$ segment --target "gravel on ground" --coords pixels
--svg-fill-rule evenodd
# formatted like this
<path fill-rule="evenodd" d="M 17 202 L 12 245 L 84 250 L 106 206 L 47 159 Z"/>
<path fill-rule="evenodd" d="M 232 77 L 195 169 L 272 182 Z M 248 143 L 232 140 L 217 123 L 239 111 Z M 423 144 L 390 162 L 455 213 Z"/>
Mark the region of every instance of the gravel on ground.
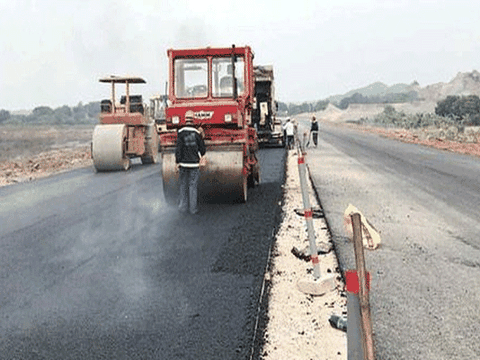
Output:
<path fill-rule="evenodd" d="M 343 282 L 339 272 L 336 256 L 333 250 L 324 255 L 319 255 L 321 277 L 335 273 L 337 285 L 336 289 L 322 296 L 314 296 L 304 293 L 297 289 L 296 283 L 300 280 L 314 280 L 312 264 L 295 256 L 292 252 L 293 247 L 302 249 L 309 245 L 304 217 L 296 214 L 295 209 L 303 209 L 302 192 L 301 193 L 296 151 L 290 149 L 288 156 L 286 180 L 284 187 L 285 197 L 282 211 L 284 216 L 278 232 L 272 255 L 270 270 L 266 275 L 270 283 L 270 292 L 268 314 L 269 319 L 265 335 L 265 343 L 263 351 L 263 359 L 296 359 L 300 360 L 319 359 L 347 359 L 346 333 L 331 326 L 328 320 L 331 315 L 346 315 L 346 300 Z M 332 243 L 326 223 L 323 218 L 313 219 L 317 243 L 324 248 L 330 248 L 324 244 Z M 319 206 L 309 181 L 309 195 L 312 208 Z"/>
<path fill-rule="evenodd" d="M 53 150 L 43 152 L 39 154 L 17 158 L 13 160 L 8 160 L 0 161 L 0 186 L 29 181 L 48 176 L 61 172 L 71 170 L 77 168 L 89 166 L 93 164 L 90 153 L 90 145 L 71 148 L 64 148 Z"/>

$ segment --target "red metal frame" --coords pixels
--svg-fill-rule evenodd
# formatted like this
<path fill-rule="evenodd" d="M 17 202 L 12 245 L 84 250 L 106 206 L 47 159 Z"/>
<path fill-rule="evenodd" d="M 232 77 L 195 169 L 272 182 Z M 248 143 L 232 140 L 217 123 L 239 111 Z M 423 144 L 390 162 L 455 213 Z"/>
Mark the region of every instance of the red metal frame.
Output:
<path fill-rule="evenodd" d="M 258 148 L 257 132 L 251 125 L 251 120 L 254 97 L 253 59 L 254 55 L 249 46 L 241 47 L 232 46 L 227 48 L 210 48 L 175 50 L 171 49 L 167 51 L 169 62 L 169 99 L 170 103 L 166 111 L 166 124 L 168 130 L 177 129 L 185 124 L 185 115 L 187 111 L 193 111 L 195 125 L 201 126 L 204 130 L 207 149 L 216 146 L 232 144 L 243 144 L 244 162 L 243 172 L 245 176 L 252 174 L 258 163 L 256 152 Z M 175 93 L 175 71 L 174 60 L 182 58 L 206 58 L 208 62 L 208 92 L 207 97 L 199 98 L 176 98 Z M 219 57 L 228 57 L 233 55 L 244 58 L 244 91 L 236 97 L 222 98 L 212 96 L 212 59 Z M 177 132 L 167 132 L 160 135 L 160 142 L 165 149 L 175 147 Z M 232 122 L 225 122 L 225 114 L 231 114 Z M 178 117 L 179 121 L 176 125 L 172 122 L 173 117 Z"/>
<path fill-rule="evenodd" d="M 254 55 L 250 47 L 247 46 L 243 47 L 217 48 L 211 48 L 180 50 L 175 50 L 169 49 L 167 52 L 169 60 L 169 98 L 170 104 L 166 111 L 167 123 L 167 128 L 180 128 L 184 123 L 186 110 L 193 110 L 196 115 L 202 112 L 214 112 L 210 119 L 202 119 L 201 116 L 195 116 L 194 120 L 196 124 L 208 127 L 214 126 L 231 127 L 235 126 L 240 128 L 250 125 L 251 119 L 251 112 L 253 105 L 254 84 L 253 79 L 253 59 Z M 208 86 L 209 90 L 206 98 L 176 98 L 174 89 L 175 85 L 174 61 L 181 58 L 207 58 L 209 70 L 208 77 Z M 231 98 L 218 98 L 212 96 L 212 80 L 211 69 L 212 59 L 216 57 L 228 57 L 233 55 L 242 57 L 244 61 L 244 74 L 245 88 L 244 92 L 235 99 Z M 232 114 L 232 122 L 228 124 L 223 120 L 226 113 Z M 171 119 L 175 116 L 179 116 L 179 124 L 173 124 Z"/>

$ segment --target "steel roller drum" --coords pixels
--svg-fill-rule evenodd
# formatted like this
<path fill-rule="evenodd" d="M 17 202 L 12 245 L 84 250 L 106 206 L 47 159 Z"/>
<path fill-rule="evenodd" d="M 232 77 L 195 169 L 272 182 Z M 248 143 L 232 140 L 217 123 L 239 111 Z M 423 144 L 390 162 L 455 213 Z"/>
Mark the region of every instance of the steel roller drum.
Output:
<path fill-rule="evenodd" d="M 203 202 L 220 201 L 236 201 L 245 202 L 247 194 L 247 185 L 246 176 L 243 175 L 243 145 L 223 146 L 207 147 L 206 157 L 207 161 L 207 165 L 200 168 L 200 175 L 198 193 L 199 201 Z M 162 169 L 163 185 L 165 197 L 169 203 L 174 203 L 177 201 L 179 192 L 179 173 L 176 169 L 175 156 L 175 148 L 163 151 Z"/>
<path fill-rule="evenodd" d="M 130 167 L 130 160 L 125 154 L 125 141 L 127 129 L 125 124 L 110 124 L 108 125 L 98 125 L 94 127 L 92 146 L 92 154 L 94 166 L 97 171 L 126 170 Z"/>

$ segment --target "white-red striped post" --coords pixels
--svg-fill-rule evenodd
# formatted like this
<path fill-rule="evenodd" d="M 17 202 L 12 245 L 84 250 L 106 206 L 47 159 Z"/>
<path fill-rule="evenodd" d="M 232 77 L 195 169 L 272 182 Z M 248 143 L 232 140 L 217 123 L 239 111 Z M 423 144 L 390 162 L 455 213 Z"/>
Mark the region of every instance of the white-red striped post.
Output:
<path fill-rule="evenodd" d="M 299 146 L 298 149 L 298 166 L 300 181 L 303 202 L 304 212 L 304 216 L 307 226 L 308 235 L 310 248 L 311 259 L 313 267 L 315 280 L 319 279 L 321 275 L 320 270 L 318 254 L 316 244 L 315 234 L 314 230 L 313 221 L 312 211 L 309 198 L 308 189 L 306 178 L 306 173 L 305 154 Z"/>

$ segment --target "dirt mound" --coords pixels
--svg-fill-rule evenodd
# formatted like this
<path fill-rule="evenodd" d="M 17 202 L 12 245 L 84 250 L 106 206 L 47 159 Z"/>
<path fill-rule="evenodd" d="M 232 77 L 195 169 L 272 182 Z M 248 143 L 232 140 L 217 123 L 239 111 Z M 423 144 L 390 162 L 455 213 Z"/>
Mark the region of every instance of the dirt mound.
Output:
<path fill-rule="evenodd" d="M 432 101 L 416 101 L 412 102 L 402 103 L 396 104 L 392 104 L 396 111 L 400 112 L 402 111 L 408 114 L 427 113 L 435 113 L 436 102 Z"/>
<path fill-rule="evenodd" d="M 384 111 L 385 104 L 350 104 L 344 112 L 342 120 L 345 121 L 354 121 L 358 120 L 362 118 L 367 118 L 372 117 Z"/>
<path fill-rule="evenodd" d="M 419 97 L 428 101 L 438 102 L 450 95 L 464 96 L 465 95 L 480 95 L 480 73 L 476 70 L 471 71 L 473 72 L 458 73 L 450 82 L 446 83 L 441 82 L 418 89 Z"/>
<path fill-rule="evenodd" d="M 319 121 L 326 121 L 333 122 L 342 121 L 343 113 L 343 111 L 338 108 L 331 103 L 329 103 L 326 109 L 322 111 L 316 113 L 316 116 Z"/>

